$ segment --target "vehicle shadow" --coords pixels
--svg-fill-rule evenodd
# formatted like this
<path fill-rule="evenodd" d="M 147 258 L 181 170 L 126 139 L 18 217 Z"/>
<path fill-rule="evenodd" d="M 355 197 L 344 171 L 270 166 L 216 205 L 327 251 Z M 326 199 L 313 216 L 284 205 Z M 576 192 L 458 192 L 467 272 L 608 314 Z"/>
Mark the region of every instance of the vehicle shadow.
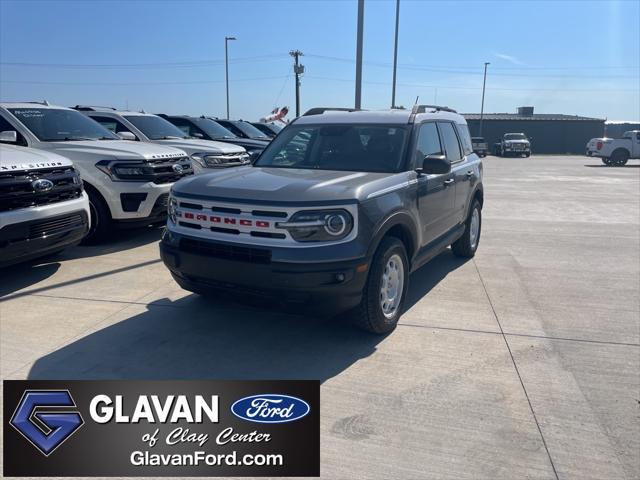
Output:
<path fill-rule="evenodd" d="M 54 257 L 45 258 L 43 264 L 43 259 L 37 259 L 0 269 L 0 300 L 4 297 L 10 294 L 38 283 L 50 277 L 56 273 L 61 266 L 59 262 L 49 260 Z"/>
<path fill-rule="evenodd" d="M 633 168 L 640 168 L 640 164 L 629 164 L 622 166 L 613 166 L 601 164 L 597 165 L 584 164 L 585 167 L 594 168 L 602 168 L 617 169 L 621 169 L 628 168 L 626 169 Z"/>
<path fill-rule="evenodd" d="M 109 254 L 117 253 L 135 248 L 151 243 L 160 241 L 164 226 L 150 226 L 143 228 L 116 230 L 112 232 L 111 237 L 100 244 L 88 246 L 81 245 L 65 250 L 59 254 L 59 258 L 64 259 L 68 259 L 87 258 Z"/>
<path fill-rule="evenodd" d="M 386 337 L 368 334 L 355 328 L 343 317 L 330 319 L 286 313 L 280 309 L 260 308 L 260 301 L 238 303 L 229 297 L 212 300 L 192 295 L 174 301 L 164 298 L 145 305 L 129 307 L 120 314 L 123 318 L 115 323 L 88 335 L 37 360 L 29 372 L 28 379 L 317 379 L 325 381 L 337 375 L 361 359 L 373 354 Z M 465 262 L 446 252 L 413 274 L 407 300 L 410 307 L 451 271 Z"/>

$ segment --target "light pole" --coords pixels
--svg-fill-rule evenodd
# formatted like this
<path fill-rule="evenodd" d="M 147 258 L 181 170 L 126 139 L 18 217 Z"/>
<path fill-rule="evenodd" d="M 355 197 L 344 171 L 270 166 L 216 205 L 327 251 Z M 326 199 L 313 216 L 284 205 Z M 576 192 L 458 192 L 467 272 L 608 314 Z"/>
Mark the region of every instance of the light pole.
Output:
<path fill-rule="evenodd" d="M 225 66 L 226 88 L 226 119 L 229 119 L 229 87 L 228 66 L 228 41 L 232 40 L 236 40 L 236 37 L 225 36 Z"/>
<path fill-rule="evenodd" d="M 364 8 L 364 0 L 358 0 L 357 36 L 356 66 L 355 104 L 355 109 L 361 109 L 361 96 L 362 74 L 362 61 L 363 39 Z"/>
<path fill-rule="evenodd" d="M 398 40 L 399 20 L 400 0 L 396 0 L 396 12 L 395 35 L 394 53 L 393 70 L 392 93 L 392 97 L 391 108 L 395 108 L 396 88 L 396 80 L 397 62 Z"/>
<path fill-rule="evenodd" d="M 489 62 L 485 62 L 484 65 L 484 76 L 483 83 L 482 98 L 481 109 L 479 125 L 479 131 L 478 136 L 482 136 L 483 114 L 484 108 L 485 90 L 486 84 L 487 66 L 491 63 Z"/>

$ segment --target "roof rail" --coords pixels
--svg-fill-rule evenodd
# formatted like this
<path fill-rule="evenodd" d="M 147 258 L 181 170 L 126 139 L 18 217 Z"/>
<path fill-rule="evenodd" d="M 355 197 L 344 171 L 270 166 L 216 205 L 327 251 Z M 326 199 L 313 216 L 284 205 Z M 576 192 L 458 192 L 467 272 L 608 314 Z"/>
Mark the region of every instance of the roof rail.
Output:
<path fill-rule="evenodd" d="M 338 107 L 315 107 L 317 108 L 312 108 L 306 112 L 301 116 L 319 115 L 329 111 L 350 112 L 361 111 L 361 109 L 352 108 Z"/>
<path fill-rule="evenodd" d="M 429 105 L 418 105 L 418 104 L 413 106 L 412 110 L 412 114 L 426 113 L 427 109 L 431 109 L 435 112 L 439 111 L 443 111 L 453 113 L 459 113 L 455 110 L 445 106 Z"/>
<path fill-rule="evenodd" d="M 80 111 L 92 111 L 109 110 L 116 111 L 117 109 L 113 107 L 104 106 L 82 105 L 75 105 L 77 106 L 71 108 Z"/>

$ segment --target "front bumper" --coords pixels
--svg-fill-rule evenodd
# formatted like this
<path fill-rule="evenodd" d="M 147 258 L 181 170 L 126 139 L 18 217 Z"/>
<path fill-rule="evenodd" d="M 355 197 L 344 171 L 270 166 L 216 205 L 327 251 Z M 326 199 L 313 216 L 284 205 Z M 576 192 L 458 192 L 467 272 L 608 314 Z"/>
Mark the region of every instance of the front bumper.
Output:
<path fill-rule="evenodd" d="M 136 182 L 121 182 L 109 181 L 108 190 L 98 189 L 107 203 L 112 217 L 116 221 L 131 221 L 135 224 L 135 220 L 145 221 L 149 221 L 149 217 L 155 214 L 154 210 L 158 205 L 158 200 L 164 198 L 166 203 L 166 196 L 169 194 L 172 183 L 162 184 L 155 184 L 151 182 L 140 183 Z"/>
<path fill-rule="evenodd" d="M 313 308 L 314 312 L 335 314 L 357 306 L 360 302 L 368 271 L 368 259 L 349 260 L 313 263 L 273 261 L 270 248 L 215 241 L 181 235 L 177 236 L 169 232 L 165 234 L 160 244 L 160 256 L 180 286 L 190 291 L 225 290 L 236 294 L 266 297 L 273 301 Z"/>
<path fill-rule="evenodd" d="M 73 245 L 78 244 L 89 230 L 89 216 L 88 209 L 83 209 L 68 211 L 62 214 L 54 215 L 43 218 L 37 218 L 7 225 L 0 229 L 0 268 L 10 265 L 49 254 Z"/>

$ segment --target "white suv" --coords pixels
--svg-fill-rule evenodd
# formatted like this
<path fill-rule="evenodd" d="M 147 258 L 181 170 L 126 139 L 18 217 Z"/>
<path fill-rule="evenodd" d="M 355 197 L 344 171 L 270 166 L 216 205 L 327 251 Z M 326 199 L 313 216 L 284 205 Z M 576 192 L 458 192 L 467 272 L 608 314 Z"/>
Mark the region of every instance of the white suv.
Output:
<path fill-rule="evenodd" d="M 89 229 L 89 202 L 78 173 L 70 160 L 49 152 L 0 144 L 0 267 L 53 253 L 80 242 Z"/>
<path fill-rule="evenodd" d="M 166 216 L 166 204 L 170 187 L 177 180 L 194 172 L 186 152 L 167 146 L 125 141 L 92 120 L 72 109 L 51 105 L 45 103 L 0 103 L 0 142 L 38 149 L 60 154 L 70 159 L 81 175 L 90 202 L 91 216 L 91 228 L 84 243 L 94 243 L 104 238 L 111 230 L 111 226 L 140 226 L 163 221 Z"/>
<path fill-rule="evenodd" d="M 223 142 L 193 138 L 188 136 L 180 129 L 165 119 L 159 116 L 142 112 L 120 111 L 109 107 L 79 106 L 73 107 L 88 116 L 124 139 L 167 145 L 179 148 L 187 153 L 193 161 L 193 167 L 196 174 L 209 169 L 217 169 L 245 165 L 250 163 L 250 157 L 243 147 Z"/>

